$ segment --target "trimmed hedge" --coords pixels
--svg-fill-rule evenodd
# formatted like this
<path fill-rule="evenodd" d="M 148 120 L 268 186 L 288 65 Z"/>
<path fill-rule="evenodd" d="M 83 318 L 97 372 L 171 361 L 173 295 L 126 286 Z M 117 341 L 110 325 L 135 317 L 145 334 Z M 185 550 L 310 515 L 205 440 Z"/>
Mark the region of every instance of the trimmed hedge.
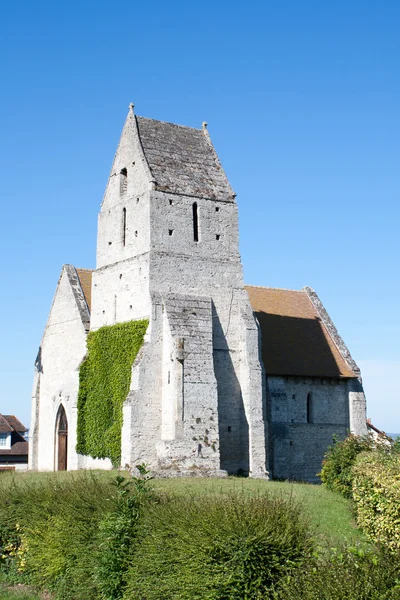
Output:
<path fill-rule="evenodd" d="M 130 386 L 132 365 L 142 344 L 148 324 L 148 320 L 126 322 L 103 327 L 96 331 L 89 333 L 87 340 L 88 353 L 80 368 L 80 377 L 78 401 L 77 452 L 95 458 L 110 458 L 114 466 L 119 466 L 121 452 L 122 405 L 128 394 Z"/>
<path fill-rule="evenodd" d="M 400 551 L 400 455 L 396 452 L 381 452 L 360 455 L 353 469 L 353 498 L 356 505 L 357 523 L 372 540 L 394 551 Z"/>

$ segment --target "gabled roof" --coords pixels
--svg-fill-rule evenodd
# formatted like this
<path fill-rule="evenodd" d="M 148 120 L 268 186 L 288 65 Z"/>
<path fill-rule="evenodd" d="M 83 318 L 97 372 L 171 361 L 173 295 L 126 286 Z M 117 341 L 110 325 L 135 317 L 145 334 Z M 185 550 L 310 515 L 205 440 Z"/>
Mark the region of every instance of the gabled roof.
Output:
<path fill-rule="evenodd" d="M 9 433 L 13 431 L 14 430 L 13 428 L 8 421 L 4 416 L 0 414 L 0 433 Z"/>
<path fill-rule="evenodd" d="M 252 307 L 260 324 L 262 339 L 262 358 L 267 375 L 324 377 L 331 378 L 353 378 L 359 376 L 358 368 L 340 337 L 315 293 L 309 287 L 299 291 L 264 287 L 246 286 Z"/>
<path fill-rule="evenodd" d="M 0 415 L 0 433 L 11 433 L 11 448 L 0 448 L 0 456 L 23 455 L 28 455 L 29 444 L 25 441 L 20 432 L 24 432 L 28 431 L 14 415 Z"/>
<path fill-rule="evenodd" d="M 21 456 L 28 455 L 29 447 L 29 446 L 28 442 L 24 441 L 18 441 L 11 446 L 11 448 L 7 449 L 0 449 L 0 456 Z"/>
<path fill-rule="evenodd" d="M 232 202 L 235 196 L 217 156 L 204 123 L 203 130 L 136 116 L 136 121 L 141 144 L 147 162 L 154 180 L 156 190 L 192 196 Z"/>
<path fill-rule="evenodd" d="M 13 415 L 2 415 L 4 419 L 6 419 L 9 424 L 15 431 L 20 432 L 26 432 L 29 430 Z"/>
<path fill-rule="evenodd" d="M 89 312 L 91 311 L 91 295 L 92 273 L 94 271 L 87 269 L 81 269 L 75 268 L 79 279 L 80 284 Z"/>
<path fill-rule="evenodd" d="M 63 270 L 67 276 L 78 308 L 81 319 L 86 331 L 88 331 L 90 327 L 90 309 L 91 293 L 89 289 L 91 290 L 91 271 L 84 269 L 77 269 L 71 265 L 64 265 Z M 90 274 L 87 277 L 86 273 Z"/>

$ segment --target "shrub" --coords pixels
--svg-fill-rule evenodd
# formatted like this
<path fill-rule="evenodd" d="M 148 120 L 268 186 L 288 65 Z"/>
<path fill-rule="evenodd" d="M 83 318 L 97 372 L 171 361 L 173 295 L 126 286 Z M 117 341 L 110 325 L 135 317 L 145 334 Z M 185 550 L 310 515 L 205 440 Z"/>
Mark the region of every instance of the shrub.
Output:
<path fill-rule="evenodd" d="M 377 446 L 372 435 L 358 436 L 351 434 L 341 442 L 334 438 L 334 443 L 329 448 L 323 460 L 321 472 L 318 474 L 323 484 L 329 489 L 338 493 L 347 498 L 352 498 L 352 478 L 353 480 L 352 468 L 358 455 L 362 452 L 372 451 Z"/>
<path fill-rule="evenodd" d="M 243 599 L 262 598 L 292 567 L 301 563 L 310 553 L 311 541 L 307 526 L 302 517 L 298 506 L 291 501 L 266 496 L 252 497 L 237 494 L 226 496 L 172 499 L 152 508 L 144 522 L 141 541 L 132 557 L 132 563 L 128 572 L 127 589 L 124 598 L 145 598 L 149 600 L 172 598 L 192 600 Z"/>
<path fill-rule="evenodd" d="M 151 478 L 145 465 L 138 465 L 139 477 L 133 477 L 132 480 L 127 480 L 119 475 L 114 482 L 116 490 L 116 501 L 112 512 L 106 513 L 99 523 L 98 544 L 98 550 L 96 560 L 95 577 L 102 600 L 119 600 L 122 596 L 128 567 L 133 548 L 137 541 L 137 535 L 139 520 L 143 510 L 149 503 L 155 499 L 153 492 L 148 485 Z"/>
<path fill-rule="evenodd" d="M 386 453 L 380 453 L 360 454 L 353 469 L 354 476 L 353 485 L 353 497 L 356 507 L 357 523 L 372 540 L 381 544 L 394 551 L 400 551 L 400 454 L 396 452 Z"/>
<path fill-rule="evenodd" d="M 90 472 L 83 472 L 63 479 L 56 475 L 38 476 L 34 479 L 16 478 L 0 489 L 0 531 L 5 532 L 9 529 L 8 540 L 15 545 L 6 573 L 15 581 L 15 573 L 20 573 L 21 581 L 26 581 L 54 591 L 64 599 L 74 598 L 87 600 L 98 597 L 96 585 L 92 575 L 94 567 L 97 531 L 99 521 L 106 512 L 112 510 L 114 489 L 110 480 L 101 478 Z"/>
<path fill-rule="evenodd" d="M 400 600 L 400 566 L 398 558 L 383 551 L 361 549 L 348 547 L 341 550 L 333 549 L 328 556 L 315 557 L 307 564 L 291 573 L 283 583 L 278 593 L 274 596 L 274 600 Z"/>

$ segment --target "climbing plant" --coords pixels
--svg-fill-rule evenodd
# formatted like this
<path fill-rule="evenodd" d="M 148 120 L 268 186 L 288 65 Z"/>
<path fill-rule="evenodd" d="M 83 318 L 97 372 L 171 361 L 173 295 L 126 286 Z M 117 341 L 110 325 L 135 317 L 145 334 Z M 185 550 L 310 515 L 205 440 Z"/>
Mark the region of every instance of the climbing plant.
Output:
<path fill-rule="evenodd" d="M 77 452 L 95 458 L 110 458 L 114 466 L 120 465 L 121 449 L 122 405 L 128 394 L 130 386 L 132 365 L 142 344 L 148 324 L 147 319 L 116 324 L 112 326 L 105 326 L 96 331 L 89 333 L 87 340 L 87 354 L 80 368 L 78 404 Z"/>

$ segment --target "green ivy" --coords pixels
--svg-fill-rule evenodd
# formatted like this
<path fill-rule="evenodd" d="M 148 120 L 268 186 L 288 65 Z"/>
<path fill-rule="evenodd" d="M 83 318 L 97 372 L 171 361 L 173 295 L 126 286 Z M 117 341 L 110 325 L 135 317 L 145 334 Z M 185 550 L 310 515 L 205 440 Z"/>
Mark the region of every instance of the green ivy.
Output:
<path fill-rule="evenodd" d="M 77 452 L 95 458 L 110 458 L 114 466 L 119 466 L 121 454 L 122 405 L 128 394 L 130 386 L 132 365 L 142 344 L 148 324 L 147 320 L 123 322 L 112 326 L 105 326 L 96 331 L 89 333 L 87 340 L 87 355 L 80 368 L 78 403 Z"/>

